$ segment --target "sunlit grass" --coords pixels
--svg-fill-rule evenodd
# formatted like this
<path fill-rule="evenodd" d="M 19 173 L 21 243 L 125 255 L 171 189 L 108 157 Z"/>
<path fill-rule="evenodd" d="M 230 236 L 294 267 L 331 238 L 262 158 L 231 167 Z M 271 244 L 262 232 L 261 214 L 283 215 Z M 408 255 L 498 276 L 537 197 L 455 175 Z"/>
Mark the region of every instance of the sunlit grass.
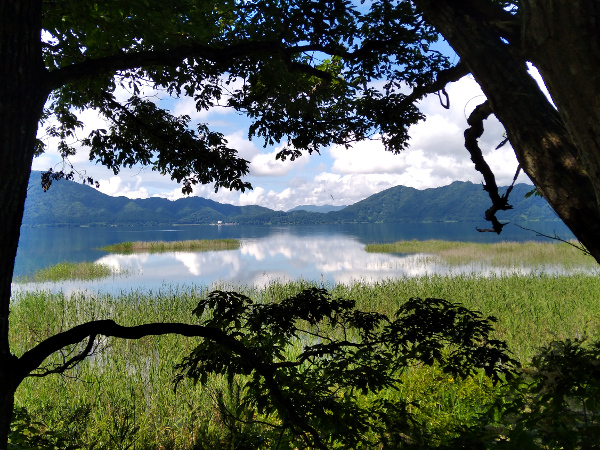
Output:
<path fill-rule="evenodd" d="M 215 239 L 213 240 L 196 240 L 174 241 L 146 241 L 126 242 L 102 247 L 101 250 L 114 253 L 134 253 L 143 252 L 156 253 L 172 251 L 217 251 L 238 249 L 240 246 L 240 241 L 236 239 Z"/>
<path fill-rule="evenodd" d="M 173 366 L 194 348 L 196 340 L 172 335 L 129 341 L 109 338 L 99 340 L 99 352 L 65 377 L 28 378 L 17 391 L 17 405 L 24 406 L 50 428 L 70 431 L 87 448 L 126 448 L 128 439 L 136 439 L 133 448 L 206 448 L 208 438 L 220 439 L 225 431 L 214 402 L 215 396 L 227 388 L 223 378 L 214 377 L 203 387 L 184 382 L 175 393 L 173 389 Z M 323 286 L 332 290 L 333 296 L 354 299 L 360 309 L 393 315 L 400 305 L 412 296 L 443 298 L 498 317 L 496 337 L 506 340 L 515 357 L 525 364 L 540 346 L 551 340 L 595 334 L 600 324 L 600 278 L 586 275 L 566 276 L 533 275 L 480 278 L 472 276 L 406 278 L 375 283 L 357 283 Z M 204 287 L 184 290 L 174 289 L 151 293 L 134 292 L 115 296 L 76 295 L 72 297 L 46 292 L 16 293 L 10 313 L 12 351 L 18 356 L 46 337 L 92 319 L 110 318 L 123 325 L 170 321 L 194 323 L 191 311 L 208 290 Z M 442 433 L 458 424 L 465 424 L 493 398 L 495 389 L 485 377 L 455 380 L 433 368 L 417 367 L 407 373 L 399 390 L 388 395 L 412 402 L 411 411 L 429 432 Z M 259 301 L 279 301 L 317 283 L 298 281 L 291 283 L 273 283 L 265 287 L 223 285 L 213 287 L 240 291 Z M 124 435 L 120 444 L 113 440 Z M 202 441 L 206 447 L 193 447 Z"/>
<path fill-rule="evenodd" d="M 41 269 L 33 273 L 33 275 L 26 277 L 19 277 L 14 280 L 19 283 L 34 282 L 54 282 L 72 280 L 91 280 L 103 278 L 110 276 L 114 272 L 106 265 L 93 262 L 62 262 L 57 264 Z"/>
<path fill-rule="evenodd" d="M 462 264 L 471 262 L 488 264 L 492 266 L 518 266 L 557 265 L 569 268 L 576 267 L 593 267 L 598 265 L 593 258 L 574 246 L 576 242 L 567 243 L 563 242 L 557 243 L 531 241 L 527 242 L 502 242 L 489 244 L 432 240 L 423 241 L 411 240 L 385 244 L 368 244 L 364 250 L 373 253 L 392 253 L 411 254 L 418 253 L 429 254 L 451 265 Z"/>

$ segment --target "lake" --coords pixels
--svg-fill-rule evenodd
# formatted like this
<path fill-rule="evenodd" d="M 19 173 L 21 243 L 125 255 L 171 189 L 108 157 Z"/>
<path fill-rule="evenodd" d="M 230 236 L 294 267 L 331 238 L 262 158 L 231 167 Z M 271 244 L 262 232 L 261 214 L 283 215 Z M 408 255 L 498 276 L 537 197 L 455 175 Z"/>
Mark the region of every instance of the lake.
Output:
<path fill-rule="evenodd" d="M 484 242 L 548 240 L 511 224 L 507 225 L 501 235 L 476 232 L 476 224 L 464 223 L 426 223 L 422 224 L 346 224 L 299 226 L 175 226 L 166 228 L 138 227 L 22 228 L 15 268 L 15 277 L 30 275 L 36 270 L 64 261 L 94 261 L 108 265 L 124 274 L 90 282 L 68 282 L 19 285 L 13 283 L 13 290 L 40 288 L 73 292 L 82 290 L 113 293 L 135 289 L 156 291 L 171 286 L 211 285 L 215 283 L 264 285 L 276 280 L 285 281 L 300 279 L 330 283 L 341 283 L 356 280 L 371 281 L 394 277 L 444 274 L 477 273 L 481 275 L 499 274 L 502 269 L 469 265 L 449 267 L 419 255 L 375 254 L 365 252 L 364 246 L 369 243 L 383 243 L 405 240 L 439 239 L 457 241 Z M 212 239 L 216 238 L 234 238 L 242 240 L 240 249 L 216 252 L 173 252 L 158 254 L 117 255 L 98 250 L 102 246 L 129 241 Z M 569 239 L 574 237 L 561 222 L 521 224 L 548 235 Z M 549 267 L 543 270 L 551 273 L 557 269 Z M 526 268 L 520 268 L 521 273 L 531 271 Z"/>

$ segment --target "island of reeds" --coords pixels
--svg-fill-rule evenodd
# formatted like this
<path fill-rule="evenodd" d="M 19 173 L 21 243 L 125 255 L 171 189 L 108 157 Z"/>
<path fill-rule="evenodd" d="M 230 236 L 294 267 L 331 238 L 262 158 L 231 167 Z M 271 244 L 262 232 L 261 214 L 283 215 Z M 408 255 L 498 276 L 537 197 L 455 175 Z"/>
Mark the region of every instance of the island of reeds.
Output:
<path fill-rule="evenodd" d="M 476 262 L 480 262 L 494 266 L 523 266 L 558 265 L 568 268 L 577 267 L 595 267 L 598 263 L 576 242 L 540 242 L 536 241 L 522 242 L 515 242 L 481 243 L 435 240 L 419 241 L 415 240 L 390 243 L 366 245 L 365 251 L 372 253 L 421 254 L 441 260 L 452 265 Z"/>
<path fill-rule="evenodd" d="M 20 283 L 35 282 L 33 283 L 52 282 L 56 282 L 70 280 L 92 280 L 104 278 L 113 274 L 113 270 L 107 265 L 94 262 L 61 262 L 36 271 L 30 276 L 15 278 L 16 282 Z"/>
<path fill-rule="evenodd" d="M 213 239 L 211 240 L 205 239 L 203 240 L 165 241 L 147 241 L 125 242 L 102 247 L 101 250 L 113 253 L 122 253 L 126 254 L 133 253 L 156 253 L 178 251 L 187 251 L 202 252 L 211 251 L 234 250 L 240 248 L 240 241 L 236 239 Z"/>

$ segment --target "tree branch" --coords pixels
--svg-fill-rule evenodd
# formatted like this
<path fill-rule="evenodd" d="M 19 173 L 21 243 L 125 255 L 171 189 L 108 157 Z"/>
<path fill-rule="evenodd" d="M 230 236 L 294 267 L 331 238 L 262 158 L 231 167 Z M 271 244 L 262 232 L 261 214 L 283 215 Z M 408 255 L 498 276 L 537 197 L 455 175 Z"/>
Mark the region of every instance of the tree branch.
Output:
<path fill-rule="evenodd" d="M 440 98 L 443 106 L 447 109 L 449 106 L 449 98 L 445 92 L 445 88 L 448 83 L 455 82 L 469 74 L 469 69 L 461 59 L 456 66 L 440 71 L 436 79 L 433 83 L 416 87 L 402 102 L 402 106 L 411 103 L 413 103 L 427 95 L 437 92 L 442 92 L 447 100 L 445 105 Z"/>
<path fill-rule="evenodd" d="M 97 335 L 92 335 L 88 337 L 88 342 L 84 350 L 79 353 L 62 364 L 52 369 L 39 373 L 30 373 L 26 376 L 33 377 L 44 377 L 51 374 L 59 374 L 63 373 L 85 359 L 91 352 L 94 347 L 94 343 Z"/>
<path fill-rule="evenodd" d="M 505 194 L 501 196 L 498 191 L 498 187 L 493 172 L 485 160 L 478 144 L 478 140 L 482 135 L 484 131 L 483 121 L 487 119 L 492 113 L 492 110 L 488 100 L 476 107 L 469 117 L 467 121 L 470 127 L 464 132 L 465 140 L 465 147 L 470 153 L 472 162 L 475 164 L 475 169 L 483 175 L 484 179 L 483 189 L 488 193 L 493 205 L 485 212 L 485 220 L 492 222 L 493 229 L 476 229 L 481 232 L 493 232 L 500 234 L 504 225 L 507 224 L 500 223 L 495 214 L 499 211 L 512 209 L 512 206 L 508 204 L 508 197 L 520 171 L 520 165 L 511 185 Z"/>
<path fill-rule="evenodd" d="M 565 243 L 573 247 L 582 252 L 586 255 L 593 256 L 583 245 L 584 244 L 579 243 L 579 245 L 575 244 L 572 242 L 565 239 L 561 238 L 557 235 L 552 236 L 545 234 L 533 229 L 527 228 L 517 224 L 514 224 L 518 227 L 524 230 L 534 232 L 539 237 L 543 237 Z"/>
<path fill-rule="evenodd" d="M 264 379 L 276 402 L 287 414 L 291 422 L 306 432 L 310 433 L 313 439 L 313 444 L 316 448 L 327 450 L 318 433 L 308 422 L 305 418 L 299 415 L 291 401 L 284 394 L 274 377 L 275 368 L 263 362 L 256 354 L 234 338 L 221 330 L 216 328 L 180 323 L 154 323 L 128 327 L 119 325 L 112 320 L 99 320 L 85 323 L 50 337 L 22 355 L 16 362 L 16 374 L 18 378 L 18 383 L 41 365 L 46 358 L 68 345 L 76 344 L 87 338 L 88 344 L 85 350 L 71 360 L 86 358 L 84 354 L 94 340 L 95 336 L 100 335 L 134 340 L 149 336 L 169 334 L 175 334 L 191 337 L 200 337 L 214 341 L 246 359 Z"/>
<path fill-rule="evenodd" d="M 219 329 L 195 325 L 179 323 L 153 323 L 130 327 L 119 325 L 112 320 L 99 320 L 85 323 L 50 337 L 23 354 L 18 360 L 18 370 L 23 378 L 40 366 L 46 358 L 68 345 L 76 344 L 86 339 L 99 335 L 136 340 L 148 336 L 171 334 L 177 334 L 190 337 L 202 337 L 216 341 L 255 363 L 259 362 L 256 356 L 237 341 Z"/>
<path fill-rule="evenodd" d="M 211 62 L 230 65 L 232 60 L 245 56 L 263 54 L 280 56 L 291 71 L 303 71 L 324 79 L 331 79 L 331 75 L 326 72 L 291 60 L 291 56 L 299 50 L 294 47 L 285 48 L 279 41 L 265 41 L 263 42 L 246 42 L 219 48 L 205 45 L 195 44 L 182 45 L 165 51 L 143 51 L 131 53 L 122 52 L 118 54 L 94 59 L 90 59 L 49 72 L 48 81 L 51 89 L 56 89 L 65 84 L 96 76 L 102 73 L 108 73 L 151 66 L 174 66 L 181 65 L 187 58 L 200 58 Z M 319 50 L 316 47 L 305 46 L 301 51 Z"/>

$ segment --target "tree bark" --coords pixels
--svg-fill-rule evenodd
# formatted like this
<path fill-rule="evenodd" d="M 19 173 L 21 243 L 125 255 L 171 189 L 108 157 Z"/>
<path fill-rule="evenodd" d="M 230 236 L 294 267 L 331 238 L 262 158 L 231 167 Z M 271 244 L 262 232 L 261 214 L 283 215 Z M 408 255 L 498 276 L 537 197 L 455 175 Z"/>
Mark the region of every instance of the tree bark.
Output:
<path fill-rule="evenodd" d="M 15 358 L 10 352 L 9 333 L 9 305 L 11 293 L 11 284 L 33 154 L 38 123 L 48 92 L 44 84 L 45 69 L 41 57 L 41 0 L 0 0 L 0 189 L 0 287 L 0 450 L 6 450 L 15 392 L 18 385 Z"/>
<path fill-rule="evenodd" d="M 429 0 L 414 0 L 425 16 L 447 40 L 467 66 L 488 99 L 494 113 L 506 129 L 509 140 L 522 167 L 559 216 L 600 264 L 600 208 L 594 186 L 600 182 L 600 177 L 586 170 L 583 155 L 597 154 L 598 147 L 572 138 L 571 129 L 575 129 L 568 110 L 560 114 L 546 98 L 530 75 L 518 41 L 507 43 L 496 26 L 474 11 L 470 1 L 451 0 L 444 2 Z M 586 91 L 589 85 L 562 85 L 548 86 L 553 96 L 561 97 L 553 91 L 579 91 L 580 98 L 598 94 L 598 90 Z M 570 61 L 574 68 L 579 63 L 576 54 L 562 48 L 563 58 Z M 551 5 L 562 4 L 568 9 L 574 3 L 570 0 L 551 1 Z M 531 0 L 529 4 L 539 3 L 550 4 L 547 2 Z M 521 25 L 521 31 L 528 25 L 525 20 Z M 529 14 L 536 17 L 537 11 L 532 9 Z M 589 0 L 577 3 L 593 3 Z M 528 31 L 522 31 L 524 37 Z"/>
<path fill-rule="evenodd" d="M 597 204 L 600 205 L 600 5 L 599 1 L 566 0 L 549 2 L 542 0 L 529 0 L 523 2 L 522 39 L 524 51 L 540 72 L 572 140 L 579 151 L 579 156 L 585 171 L 593 186 Z"/>

